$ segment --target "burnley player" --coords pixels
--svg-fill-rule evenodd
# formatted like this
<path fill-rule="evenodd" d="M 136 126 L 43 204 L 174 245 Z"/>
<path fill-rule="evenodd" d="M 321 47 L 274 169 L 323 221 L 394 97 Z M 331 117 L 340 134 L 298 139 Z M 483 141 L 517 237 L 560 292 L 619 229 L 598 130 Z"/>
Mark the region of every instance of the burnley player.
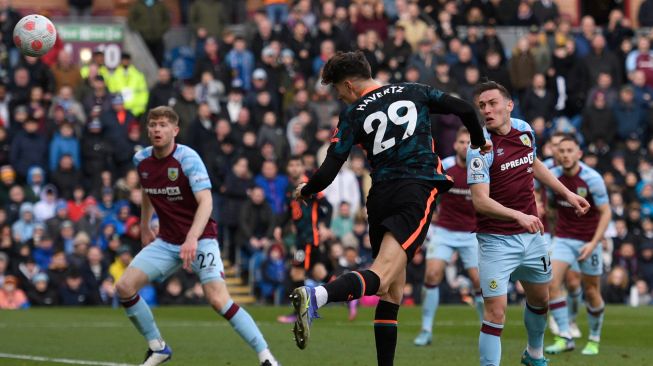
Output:
<path fill-rule="evenodd" d="M 455 155 L 442 160 L 442 164 L 448 175 L 454 179 L 454 185 L 447 193 L 442 195 L 439 202 L 437 222 L 432 237 L 427 242 L 425 282 L 424 280 L 425 294 L 422 306 L 422 326 L 421 331 L 414 341 L 416 346 L 424 346 L 431 343 L 433 322 L 439 303 L 439 285 L 443 279 L 446 263 L 450 261 L 454 252 L 458 252 L 472 282 L 474 290 L 475 306 L 481 321 L 483 317 L 483 300 L 480 288 L 478 269 L 478 242 L 473 232 L 476 228 L 476 219 L 470 191 L 467 183 L 466 160 L 467 149 L 470 143 L 469 133 L 465 127 L 461 127 L 458 131 L 454 145 Z"/>
<path fill-rule="evenodd" d="M 562 284 L 566 273 L 572 264 L 578 262 L 582 273 L 582 283 L 584 288 L 590 333 L 588 343 L 581 353 L 585 355 L 598 355 L 600 336 L 604 314 L 604 303 L 600 291 L 600 279 L 603 271 L 600 241 L 604 238 L 605 231 L 611 219 L 611 211 L 606 186 L 600 174 L 580 161 L 582 153 L 576 139 L 572 136 L 561 139 L 558 149 L 561 164 L 551 170 L 564 186 L 586 198 L 592 206 L 588 214 L 577 218 L 573 209 L 563 197 L 555 195 L 554 200 L 558 215 L 556 230 L 552 248 L 552 261 L 553 279 L 550 284 L 550 299 L 549 306 L 559 328 L 559 334 L 552 345 L 546 348 L 546 353 L 558 353 L 573 350 L 575 345 L 569 330 L 569 320 L 566 300 L 561 290 Z"/>
<path fill-rule="evenodd" d="M 582 335 L 577 325 L 576 320 L 578 309 L 582 300 L 582 293 L 580 269 L 577 260 L 569 268 L 566 273 L 564 282 L 567 290 L 567 300 L 566 300 L 569 317 L 569 334 L 574 338 L 580 338 Z M 543 161 L 543 163 L 550 170 L 559 165 L 560 157 L 558 153 L 558 148 L 560 141 L 569 134 L 558 131 L 553 134 L 549 140 L 550 147 L 552 151 L 553 156 Z M 549 313 L 548 325 L 554 335 L 559 335 L 559 327 L 553 316 Z M 545 189 L 540 189 L 538 182 L 536 181 L 536 188 L 543 197 L 543 206 L 545 211 L 548 202 Z M 551 235 L 545 222 L 545 227 L 547 242 L 551 243 Z"/>
<path fill-rule="evenodd" d="M 143 366 L 159 365 L 172 357 L 171 348 L 164 342 L 148 305 L 137 293 L 147 283 L 168 277 L 182 266 L 186 270 L 191 270 L 198 275 L 207 300 L 214 310 L 223 316 L 258 355 L 261 365 L 273 366 L 278 364 L 270 352 L 264 338 L 249 314 L 232 301 L 223 278 L 223 266 L 218 245 L 216 223 L 211 219 L 212 203 L 211 186 L 205 166 L 196 152 L 186 146 L 175 144 L 175 138 L 179 132 L 178 117 L 171 107 L 164 106 L 151 109 L 147 117 L 147 131 L 152 146 L 135 153 L 134 162 L 141 179 L 143 198 L 141 216 L 142 242 L 145 247 L 138 253 L 116 285 L 121 303 L 131 321 L 148 342 L 149 348 Z M 149 224 L 154 212 L 158 214 L 160 225 L 159 237 L 155 238 Z"/>
<path fill-rule="evenodd" d="M 507 90 L 501 85 L 491 81 L 480 84 L 475 92 L 475 100 L 485 121 L 488 133 L 485 138 L 491 140 L 493 147 L 491 152 L 484 155 L 472 147 L 468 150 L 467 159 L 468 182 L 471 189 L 473 204 L 477 212 L 477 238 L 479 242 L 479 274 L 485 304 L 484 318 L 479 338 L 480 366 L 499 366 L 501 358 L 501 337 L 507 304 L 507 287 L 510 279 L 520 280 L 526 294 L 526 307 L 524 311 L 524 321 L 528 336 L 527 348 L 522 355 L 521 364 L 533 366 L 543 366 L 549 364 L 543 356 L 543 343 L 548 301 L 548 284 L 551 279 L 551 272 L 548 245 L 542 236 L 544 229 L 537 212 L 533 183 L 534 177 L 560 195 L 580 214 L 584 214 L 589 207 L 587 201 L 569 190 L 553 176 L 545 166 L 536 158 L 534 132 L 526 122 L 510 118 L 513 103 Z"/>
<path fill-rule="evenodd" d="M 422 84 L 394 84 L 383 86 L 371 77 L 370 65 L 361 51 L 336 54 L 325 64 L 322 75 L 322 83 L 334 85 L 340 99 L 350 105 L 341 112 L 325 161 L 307 184 L 299 185 L 295 193 L 297 199 L 303 200 L 321 191 L 331 183 L 346 160 L 354 144 L 361 144 L 372 167 L 372 185 L 367 202 L 369 232 L 374 261 L 369 270 L 350 272 L 325 285 L 314 288 L 300 287 L 293 291 L 292 300 L 298 318 L 294 330 L 297 346 L 303 349 L 308 341 L 310 323 L 317 315 L 317 309 L 329 302 L 339 302 L 357 299 L 365 295 L 377 295 L 381 297 L 376 309 L 374 325 L 378 365 L 392 365 L 397 341 L 397 316 L 406 278 L 406 266 L 426 236 L 438 193 L 446 192 L 453 184 L 442 168 L 431 133 L 430 113 L 456 114 L 470 131 L 472 145 L 487 151 L 491 148 L 484 138 L 482 129 L 472 104 Z"/>

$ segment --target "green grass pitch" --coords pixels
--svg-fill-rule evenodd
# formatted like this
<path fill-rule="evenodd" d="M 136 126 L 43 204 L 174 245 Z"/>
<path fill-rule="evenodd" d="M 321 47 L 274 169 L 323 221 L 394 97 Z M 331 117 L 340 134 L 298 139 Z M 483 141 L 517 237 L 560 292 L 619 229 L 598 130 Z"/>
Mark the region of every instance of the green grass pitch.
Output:
<path fill-rule="evenodd" d="M 122 364 L 137 364 L 142 361 L 146 344 L 120 309 L 96 308 L 57 308 L 0 312 L 0 365 L 66 365 L 58 362 L 11 359 L 6 354 L 68 359 L 70 364 L 76 361 L 89 361 Z M 284 366 L 337 365 L 375 366 L 375 351 L 372 325 L 373 309 L 363 308 L 354 322 L 347 321 L 347 312 L 344 306 L 331 306 L 320 310 L 322 318 L 314 321 L 310 342 L 304 351 L 297 349 L 292 339 L 291 325 L 276 323 L 276 316 L 288 312 L 290 308 L 249 306 L 247 309 L 257 321 L 273 352 Z M 165 365 L 257 365 L 257 358 L 226 322 L 207 307 L 168 307 L 154 309 L 156 319 L 164 337 L 174 350 L 173 360 Z M 414 347 L 411 342 L 419 329 L 421 307 L 401 308 L 399 315 L 399 333 L 395 365 L 478 365 L 477 341 L 479 329 L 473 308 L 465 306 L 441 306 L 438 311 L 433 345 L 423 348 Z M 578 340 L 576 351 L 550 357 L 550 366 L 641 366 L 653 364 L 653 308 L 630 308 L 619 306 L 607 306 L 600 356 L 595 357 L 581 356 L 580 351 L 586 339 Z M 502 339 L 503 349 L 503 365 L 519 365 L 519 357 L 525 346 L 526 336 L 522 321 L 522 308 L 511 306 Z M 581 330 L 587 334 L 586 316 L 584 310 L 579 316 Z M 551 336 L 547 333 L 545 344 L 551 342 Z"/>

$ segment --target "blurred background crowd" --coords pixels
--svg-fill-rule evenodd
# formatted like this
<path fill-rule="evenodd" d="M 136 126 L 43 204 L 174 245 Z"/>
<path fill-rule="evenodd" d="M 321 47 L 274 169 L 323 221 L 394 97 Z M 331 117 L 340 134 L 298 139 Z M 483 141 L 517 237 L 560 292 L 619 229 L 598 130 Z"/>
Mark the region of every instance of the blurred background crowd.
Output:
<path fill-rule="evenodd" d="M 373 76 L 382 83 L 417 82 L 428 84 L 471 101 L 474 86 L 486 77 L 506 85 L 516 101 L 514 116 L 527 120 L 536 132 L 539 158 L 551 157 L 548 139 L 557 130 L 576 134 L 583 144 L 584 161 L 605 176 L 614 217 L 603 244 L 605 271 L 603 290 L 607 303 L 650 304 L 653 285 L 653 49 L 653 0 L 642 1 L 637 20 L 626 17 L 618 4 L 573 22 L 552 0 L 290 0 L 264 0 L 252 12 L 243 1 L 213 0 L 179 0 L 180 25 L 192 31 L 192 43 L 185 47 L 167 48 L 162 36 L 171 29 L 171 18 L 166 3 L 156 0 L 132 0 L 124 15 L 129 27 L 139 33 L 159 68 L 155 82 L 149 82 L 124 51 L 116 68 L 106 67 L 104 51 L 95 49 L 88 61 L 80 64 L 61 39 L 53 51 L 40 59 L 19 55 L 12 42 L 12 29 L 21 16 L 8 0 L 1 0 L 0 9 L 0 309 L 47 305 L 117 305 L 113 285 L 140 249 L 140 206 L 142 195 L 131 156 L 148 144 L 143 119 L 149 107 L 169 104 L 179 113 L 181 130 L 177 141 L 196 149 L 207 167 L 213 187 L 214 209 L 227 273 L 260 303 L 284 303 L 288 291 L 304 281 L 305 243 L 300 243 L 289 193 L 305 174 L 309 178 L 323 160 L 342 107 L 331 88 L 319 84 L 320 69 L 335 52 L 361 49 L 372 66 Z M 306 275 L 310 284 L 322 283 L 346 271 L 370 265 L 371 258 L 364 202 L 371 183 L 363 151 L 355 149 L 332 185 L 323 193 L 314 222 L 314 260 Z M 181 271 L 165 281 L 146 288 L 140 294 L 152 304 L 202 304 L 202 289 L 191 274 Z M 441 289 L 443 303 L 470 302 L 470 283 L 457 260 L 449 265 Z M 453 155 L 453 141 L 461 121 L 450 115 L 432 115 L 440 157 Z M 419 304 L 425 264 L 420 252 L 409 265 L 405 304 Z M 93 0 L 69 0 L 69 15 L 90 19 Z M 513 42 L 503 42 L 499 34 L 508 27 L 518 30 Z M 510 290 L 510 301 L 523 301 L 523 294 L 518 284 Z"/>

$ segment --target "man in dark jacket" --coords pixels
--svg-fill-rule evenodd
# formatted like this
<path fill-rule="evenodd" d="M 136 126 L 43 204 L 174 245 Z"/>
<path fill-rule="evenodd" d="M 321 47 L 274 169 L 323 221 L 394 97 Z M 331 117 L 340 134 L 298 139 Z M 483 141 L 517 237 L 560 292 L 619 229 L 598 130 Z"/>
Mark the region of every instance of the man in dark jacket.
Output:
<path fill-rule="evenodd" d="M 157 63 L 161 65 L 165 48 L 163 41 L 163 35 L 167 32 L 170 27 L 170 13 L 166 6 L 162 1 L 156 0 L 140 0 L 134 2 L 128 13 L 128 24 L 130 28 L 137 31 L 142 37 Z"/>
<path fill-rule="evenodd" d="M 44 273 L 39 273 L 32 278 L 33 287 L 27 293 L 28 298 L 31 306 L 53 306 L 59 304 L 59 297 L 57 291 L 49 283 L 48 275 Z"/>
<path fill-rule="evenodd" d="M 10 157 L 11 164 L 15 169 L 22 181 L 26 178 L 29 168 L 33 166 L 38 166 L 42 167 L 47 166 L 47 156 L 48 144 L 45 136 L 38 132 L 39 125 L 37 120 L 30 116 L 25 122 L 22 130 L 17 133 L 12 142 Z"/>

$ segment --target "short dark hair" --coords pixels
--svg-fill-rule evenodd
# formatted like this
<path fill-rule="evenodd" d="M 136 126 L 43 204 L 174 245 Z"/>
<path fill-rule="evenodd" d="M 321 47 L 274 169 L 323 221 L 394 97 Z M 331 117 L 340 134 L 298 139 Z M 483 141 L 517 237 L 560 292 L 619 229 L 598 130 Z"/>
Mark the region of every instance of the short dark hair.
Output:
<path fill-rule="evenodd" d="M 168 119 L 170 123 L 175 124 L 173 125 L 178 125 L 179 120 L 179 116 L 174 110 L 174 109 L 168 106 L 159 106 L 152 109 L 148 112 L 147 119 L 148 124 L 150 120 L 164 117 Z"/>
<path fill-rule="evenodd" d="M 329 59 L 324 67 L 322 74 L 322 84 L 327 85 L 337 83 L 348 77 L 359 77 L 365 79 L 371 79 L 371 67 L 362 51 L 356 51 L 354 52 L 339 52 Z"/>
<path fill-rule="evenodd" d="M 302 156 L 298 155 L 293 155 L 288 159 L 287 163 L 290 163 L 292 161 L 298 161 L 303 164 Z"/>
<path fill-rule="evenodd" d="M 488 80 L 477 85 L 474 91 L 474 100 L 484 92 L 491 90 L 497 90 L 507 99 L 511 99 L 510 93 L 505 86 L 501 84 L 494 81 Z"/>
<path fill-rule="evenodd" d="M 580 146 L 580 144 L 577 138 L 572 134 L 566 134 L 560 141 L 559 143 L 566 142 L 564 141 L 568 141 L 572 142 L 578 146 Z"/>

